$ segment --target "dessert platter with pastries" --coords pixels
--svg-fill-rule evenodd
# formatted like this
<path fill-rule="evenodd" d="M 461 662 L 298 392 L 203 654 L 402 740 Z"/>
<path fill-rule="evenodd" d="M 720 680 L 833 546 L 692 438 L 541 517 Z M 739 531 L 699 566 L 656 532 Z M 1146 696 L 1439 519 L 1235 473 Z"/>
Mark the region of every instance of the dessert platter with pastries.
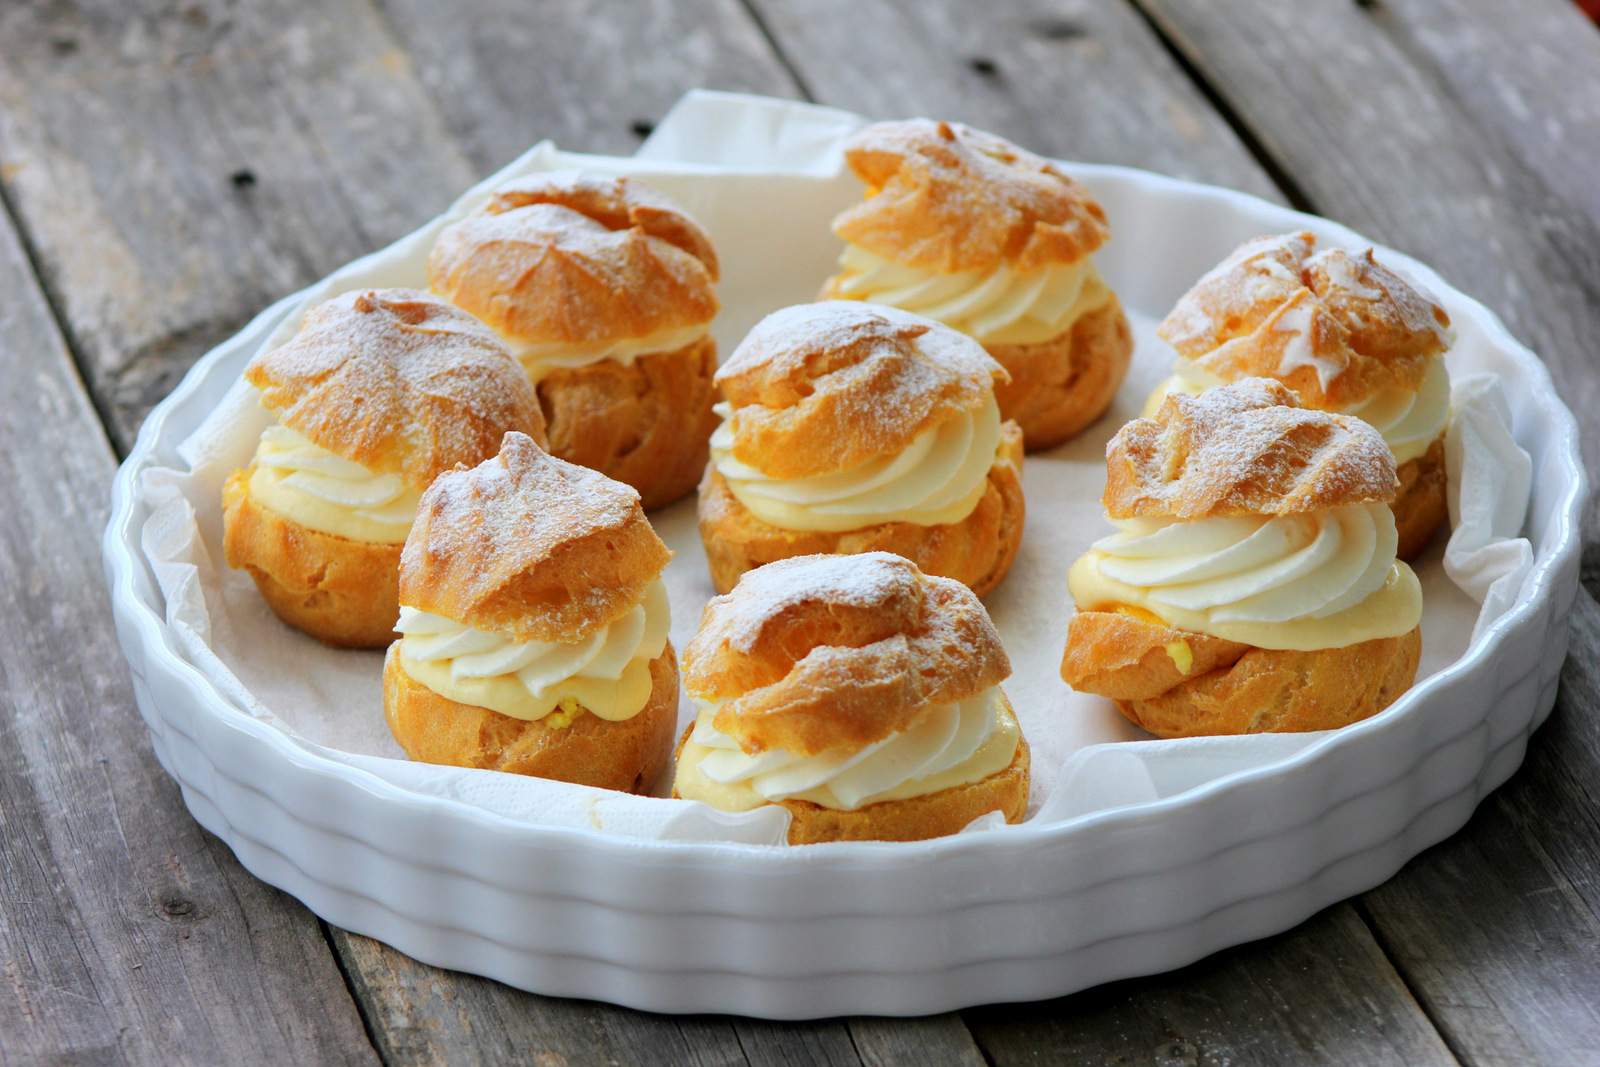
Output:
<path fill-rule="evenodd" d="M 1539 362 L 1484 308 L 1424 265 L 1335 224 L 1233 192 L 1130 169 L 1050 161 L 986 132 L 931 117 L 889 122 L 769 99 L 696 92 L 679 104 L 635 157 L 580 156 L 540 143 L 423 228 L 273 306 L 204 359 L 151 417 L 118 478 L 105 550 L 119 632 L 157 753 L 195 815 L 252 870 L 329 920 L 430 962 L 537 991 L 669 1012 L 725 1012 L 777 1018 L 926 1013 L 993 1001 L 1039 999 L 1183 963 L 1279 930 L 1391 876 L 1408 857 L 1459 829 L 1483 795 L 1509 775 L 1552 703 L 1577 576 L 1582 473 L 1574 424 Z"/>

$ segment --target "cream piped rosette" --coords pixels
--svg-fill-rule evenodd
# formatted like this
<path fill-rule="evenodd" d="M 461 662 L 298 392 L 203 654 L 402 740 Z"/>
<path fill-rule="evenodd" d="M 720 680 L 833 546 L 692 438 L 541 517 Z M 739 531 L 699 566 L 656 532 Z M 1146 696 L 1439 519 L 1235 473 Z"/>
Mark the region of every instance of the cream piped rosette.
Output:
<path fill-rule="evenodd" d="M 636 490 L 594 472 L 551 456 L 524 434 L 508 434 L 497 457 L 441 475 L 423 496 L 418 518 L 401 556 L 399 639 L 391 645 L 385 664 L 385 711 L 391 730 L 411 758 L 429 762 L 490 768 L 624 789 L 647 788 L 665 763 L 676 719 L 677 672 L 668 638 L 670 612 L 660 573 L 671 555 L 645 519 Z"/>
<path fill-rule="evenodd" d="M 276 420 L 262 432 L 251 465 L 231 476 L 225 488 L 224 545 L 230 566 L 246 568 L 281 619 L 331 643 L 364 648 L 388 644 L 396 611 L 396 565 L 423 491 L 439 472 L 493 455 L 506 431 L 526 432 L 543 439 L 544 425 L 533 388 L 495 334 L 471 315 L 429 294 L 405 288 L 348 292 L 308 311 L 300 330 L 289 342 L 252 360 L 244 373 Z"/>
<path fill-rule="evenodd" d="M 1393 452 L 1403 485 L 1394 507 L 1402 529 L 1400 556 L 1414 557 L 1444 517 L 1443 435 L 1450 416 L 1450 378 L 1443 358 L 1453 339 L 1447 314 L 1434 300 L 1378 262 L 1372 249 L 1358 254 L 1335 248 L 1315 251 L 1315 236 L 1304 231 L 1249 240 L 1196 283 L 1161 324 L 1158 333 L 1178 350 L 1173 375 L 1148 400 L 1145 414 L 1150 415 L 1168 392 L 1192 394 L 1245 377 L 1267 377 L 1283 382 L 1310 408 L 1353 416 L 1377 428 Z"/>
<path fill-rule="evenodd" d="M 1076 605 L 1061 673 L 1073 687 L 1112 696 L 1130 718 L 1163 736 L 1269 728 L 1319 729 L 1378 711 L 1408 686 L 1416 668 L 1422 600 L 1417 576 L 1396 555 L 1398 536 L 1390 503 L 1397 487 L 1393 457 L 1377 430 L 1353 417 L 1306 409 L 1282 383 L 1254 377 L 1194 395 L 1169 394 L 1154 419 L 1136 419 L 1121 430 L 1108 447 L 1105 511 L 1119 531 L 1096 542 L 1068 573 Z M 1284 710 L 1277 704 L 1294 704 L 1293 725 L 1259 725 Z M 1334 685 L 1335 663 L 1368 673 Z M 1283 697 L 1299 677 L 1304 693 Z M 1193 727 L 1210 718 L 1214 728 Z"/>
<path fill-rule="evenodd" d="M 914 312 L 959 330 L 983 344 L 1014 379 L 998 392 L 1003 417 L 1018 420 L 1030 450 L 1064 441 L 1104 411 L 1125 372 L 1132 341 L 1114 294 L 1095 268 L 1089 255 L 1110 236 L 1104 213 L 1091 194 L 1052 163 L 995 136 L 965 126 L 919 119 L 870 125 L 846 143 L 846 159 L 868 188 L 867 199 L 836 217 L 833 230 L 846 244 L 837 274 L 824 285 L 823 298 L 857 300 Z"/>
<path fill-rule="evenodd" d="M 1021 532 L 1018 431 L 1002 421 L 992 385 L 1006 374 L 977 344 L 950 328 L 901 310 L 846 302 L 825 302 L 780 310 L 758 323 L 716 376 L 727 399 L 715 408 L 722 421 L 711 438 L 711 460 L 701 498 L 701 529 L 719 588 L 726 590 L 750 566 L 797 554 L 883 549 L 903 552 L 930 571 L 993 588 Z M 950 556 L 950 563 L 925 551 L 930 544 Z M 945 566 L 965 564 L 966 569 L 952 574 Z"/>
<path fill-rule="evenodd" d="M 908 560 L 882 552 L 851 556 L 812 556 L 780 561 L 748 573 L 732 593 L 717 597 L 705 609 L 699 633 L 684 651 L 685 683 L 700 712 L 681 743 L 673 795 L 736 812 L 778 803 L 791 813 L 790 843 L 846 839 L 911 840 L 952 833 L 989 810 L 1001 810 L 1011 822 L 1019 819 L 1027 801 L 1027 750 L 999 683 L 1010 672 L 1004 651 L 980 602 L 960 583 L 924 575 Z"/>
<path fill-rule="evenodd" d="M 484 319 L 501 336 L 538 387 L 554 454 L 635 486 L 648 509 L 666 504 L 690 491 L 704 466 L 711 427 L 716 346 L 708 330 L 720 306 L 713 287 L 720 268 L 708 234 L 678 203 L 640 181 L 585 171 L 565 170 L 524 176 L 499 187 L 467 217 L 443 229 L 428 255 L 429 288 Z"/>

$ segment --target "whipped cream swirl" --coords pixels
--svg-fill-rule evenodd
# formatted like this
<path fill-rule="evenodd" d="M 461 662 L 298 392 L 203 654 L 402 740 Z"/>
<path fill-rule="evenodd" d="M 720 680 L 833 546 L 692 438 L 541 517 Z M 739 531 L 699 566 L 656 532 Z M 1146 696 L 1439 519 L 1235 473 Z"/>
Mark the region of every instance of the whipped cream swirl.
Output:
<path fill-rule="evenodd" d="M 649 663 L 663 653 L 670 624 L 670 610 L 664 586 L 658 578 L 648 587 L 640 602 L 613 622 L 574 642 L 520 641 L 505 633 L 480 630 L 447 617 L 402 606 L 396 629 L 402 635 L 399 650 L 401 668 L 411 677 L 443 697 L 527 720 L 541 720 L 558 708 L 575 713 L 577 705 L 610 722 L 631 718 L 647 704 L 652 688 Z"/>
<path fill-rule="evenodd" d="M 848 245 L 839 262 L 844 271 L 833 282 L 830 296 L 901 308 L 934 319 L 959 330 L 985 344 L 1030 344 L 1050 340 L 1066 332 L 1078 317 L 1108 300 L 1109 292 L 1088 257 L 1069 264 L 1054 264 L 1028 271 L 1018 271 L 1007 260 L 988 270 L 942 273 L 895 263 L 855 245 Z"/>
<path fill-rule="evenodd" d="M 588 342 L 521 343 L 516 338 L 505 338 L 514 354 L 535 383 L 555 369 L 579 368 L 608 359 L 629 367 L 642 356 L 672 352 L 689 346 L 707 335 L 709 323 L 698 323 L 686 327 L 666 328 L 645 336 Z"/>
<path fill-rule="evenodd" d="M 682 757 L 703 779 L 745 793 L 746 807 L 777 800 L 800 799 L 838 810 L 853 810 L 875 802 L 923 795 L 987 778 L 1008 766 L 1014 757 L 1020 734 L 1012 717 L 1001 713 L 998 687 L 992 687 L 965 700 L 935 707 L 912 727 L 855 750 L 836 747 L 811 756 L 797 756 L 781 748 L 747 755 L 734 739 L 713 727 L 716 704 L 695 699 L 701 710 Z M 680 775 L 679 794 L 696 800 L 694 787 L 684 793 L 684 779 Z"/>
<path fill-rule="evenodd" d="M 250 478 L 250 492 L 260 504 L 309 529 L 358 541 L 386 544 L 403 544 L 409 532 L 420 500 L 421 492 L 406 485 L 397 473 L 379 474 L 316 445 L 299 433 L 279 423 L 263 431 L 255 457 L 255 469 Z"/>
<path fill-rule="evenodd" d="M 712 462 L 738 500 L 759 519 L 782 529 L 814 531 L 844 531 L 887 522 L 907 522 L 928 526 L 959 522 L 968 517 L 982 497 L 1002 439 L 999 408 L 991 395 L 977 408 L 923 431 L 901 452 L 878 456 L 846 470 L 796 479 L 774 479 L 734 458 L 729 404 L 721 403 L 714 408 L 723 420 L 710 439 Z"/>
<path fill-rule="evenodd" d="M 1403 635 L 1419 623 L 1421 606 L 1420 588 L 1408 566 L 1395 560 L 1397 537 L 1392 510 L 1384 503 L 1357 503 L 1294 515 L 1215 517 L 1184 521 L 1155 518 L 1112 520 L 1122 531 L 1101 540 L 1074 566 L 1068 581 L 1079 606 L 1091 610 L 1126 605 L 1150 610 L 1172 627 L 1270 648 L 1337 647 L 1376 637 Z"/>
<path fill-rule="evenodd" d="M 1431 360 L 1417 389 L 1413 390 L 1398 385 L 1387 388 L 1362 401 L 1338 409 L 1337 413 L 1356 417 L 1377 429 L 1391 449 L 1397 465 L 1421 457 L 1445 430 L 1450 415 L 1450 377 L 1442 358 L 1436 357 Z M 1151 395 L 1142 414 L 1151 418 L 1169 393 L 1197 395 L 1208 388 L 1226 383 L 1225 379 L 1179 356 L 1174 365 L 1174 375 Z"/>

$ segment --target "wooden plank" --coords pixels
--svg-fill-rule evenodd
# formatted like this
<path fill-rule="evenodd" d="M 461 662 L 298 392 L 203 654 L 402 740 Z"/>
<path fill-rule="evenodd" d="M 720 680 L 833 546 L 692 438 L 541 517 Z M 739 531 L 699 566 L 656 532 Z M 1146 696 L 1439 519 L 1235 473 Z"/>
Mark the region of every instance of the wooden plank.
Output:
<path fill-rule="evenodd" d="M 1600 160 L 1600 33 L 1571 0 L 1519 0 L 1514 5 L 1498 0 L 1393 0 L 1369 9 L 1369 17 L 1406 49 L 1408 55 L 1448 90 L 1462 110 L 1539 176 L 1551 194 L 1583 211 L 1593 223 L 1600 225 L 1600 181 L 1596 181 L 1596 160 Z"/>
<path fill-rule="evenodd" d="M 436 108 L 366 0 L 165 3 L 161 0 L 86 0 L 77 4 L 0 4 L 0 180 L 100 407 L 109 414 L 114 441 L 126 447 L 144 414 L 203 351 L 230 335 L 269 302 L 407 231 L 439 211 L 472 180 L 474 171 L 446 131 Z"/>
<path fill-rule="evenodd" d="M 1600 229 L 1584 210 L 1563 198 L 1495 133 L 1476 124 L 1453 97 L 1355 4 L 1338 0 L 1286 5 L 1269 0 L 1244 0 L 1221 7 L 1202 0 L 1136 0 L 1294 179 L 1317 210 L 1430 263 L 1450 282 L 1499 312 L 1513 332 L 1542 357 L 1583 428 L 1584 453 L 1590 470 L 1600 469 L 1600 375 L 1595 374 L 1593 353 L 1600 351 Z M 1570 71 L 1575 92 L 1600 93 L 1600 71 Z"/>
<path fill-rule="evenodd" d="M 714 1016 L 659 1016 L 593 1002 L 534 996 L 483 978 L 428 967 L 379 942 L 339 930 L 334 935 L 386 1063 L 393 1067 L 426 1064 L 468 1065 L 514 1063 L 656 1065 L 763 1065 L 820 1064 L 861 1067 L 863 1060 L 853 1049 L 849 1032 L 841 1022 L 772 1024 Z M 925 1062 L 956 1062 L 941 1055 Z"/>
<path fill-rule="evenodd" d="M 0 582 L 9 598 L 0 625 L 0 955 L 0 1057 L 9 1062 L 114 1062 L 185 1064 L 300 1062 L 375 1064 L 361 1022 L 313 915 L 244 871 L 228 850 L 194 823 L 151 751 L 106 606 L 99 546 L 114 458 L 8 218 L 0 213 L 0 396 L 0 479 L 8 500 L 0 528 Z"/>
<path fill-rule="evenodd" d="M 1185 178 L 1223 184 L 1279 201 L 1283 197 L 1219 115 L 1181 71 L 1143 22 L 1119 0 L 1027 0 L 977 9 L 959 0 L 905 4 L 882 0 L 750 0 L 805 85 L 818 101 L 883 119 L 923 115 L 964 122 L 1006 136 L 1035 151 L 1061 158 L 1138 166 Z"/>
<path fill-rule="evenodd" d="M 968 121 L 1052 155 L 1141 166 L 1284 199 L 1250 153 L 1172 59 L 1142 19 L 1123 3 L 1018 4 L 973 18 L 971 7 L 954 1 L 900 5 L 884 0 L 753 0 L 782 51 L 817 100 L 883 117 L 925 114 Z M 1237 966 L 1211 962 L 1167 978 L 1118 985 L 1116 1010 L 1094 1008 L 1094 995 L 1057 1002 L 1051 1007 L 962 1014 L 992 1062 L 1031 1062 L 1038 1049 L 1100 1048 L 1109 1060 L 1123 1052 L 1128 1034 L 1151 1036 L 1146 1053 L 1177 1056 L 1185 1046 L 1166 1036 L 1178 1020 L 1214 1061 L 1279 1062 L 1315 1051 L 1339 1063 L 1339 1049 L 1377 1047 L 1401 1034 L 1419 1062 L 1447 1062 L 1429 1024 L 1361 922 L 1345 906 L 1336 915 L 1250 949 Z M 1304 963 L 1308 959 L 1353 960 L 1347 981 L 1331 984 Z M 1276 974 L 1281 1001 L 1261 1000 L 1258 971 Z M 1249 1015 L 1231 1010 L 1239 1004 L 1258 1005 Z"/>
<path fill-rule="evenodd" d="M 1600 1059 L 1600 854 L 1600 823 L 1594 806 L 1600 787 L 1600 606 L 1581 590 L 1574 608 L 1571 646 L 1556 710 L 1532 740 L 1525 765 L 1510 782 L 1487 801 L 1462 833 L 1422 855 L 1394 879 L 1364 897 L 1363 906 L 1399 969 L 1464 1060 L 1483 1067 L 1592 1063 Z"/>
<path fill-rule="evenodd" d="M 551 138 L 564 149 L 630 155 L 653 125 L 686 90 L 697 87 L 795 97 L 796 86 L 737 0 L 569 0 L 532 4 L 517 0 L 474 0 L 446 5 L 427 0 L 380 0 L 394 32 L 404 42 L 423 82 L 434 92 L 451 126 L 480 172 L 493 171 L 542 138 Z"/>
<path fill-rule="evenodd" d="M 1158 978 L 1115 983 L 1056 1001 L 972 1010 L 964 1015 L 994 1067 L 1040 1063 L 1040 1049 L 1055 1050 L 1044 1058 L 1070 1053 L 1075 1063 L 1163 1066 L 1179 1064 L 1279 1065 L 1288 1064 L 1390 1064 L 1407 1067 L 1458 1062 L 1424 1017 L 1350 905 L 1338 904 L 1285 935 L 1222 952 L 1194 965 Z"/>

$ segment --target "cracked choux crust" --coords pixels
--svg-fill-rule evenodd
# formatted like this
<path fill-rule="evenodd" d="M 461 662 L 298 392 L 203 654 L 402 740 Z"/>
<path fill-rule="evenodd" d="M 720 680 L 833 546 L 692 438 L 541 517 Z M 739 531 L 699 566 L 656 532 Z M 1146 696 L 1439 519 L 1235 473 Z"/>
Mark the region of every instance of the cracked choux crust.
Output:
<path fill-rule="evenodd" d="M 403 604 L 481 629 L 511 634 L 519 641 L 571 642 L 611 623 L 635 605 L 672 555 L 651 528 L 634 490 L 601 474 L 551 456 L 524 434 L 507 433 L 499 455 L 471 469 L 458 469 L 440 476 L 422 497 L 417 518 L 400 558 L 399 597 Z"/>
<path fill-rule="evenodd" d="M 708 465 L 700 487 L 698 522 L 714 586 L 720 594 L 730 592 L 744 573 L 778 560 L 804 555 L 891 552 L 917 564 L 923 571 L 962 582 L 981 598 L 998 586 L 1014 562 L 1022 537 L 1025 509 L 1021 480 L 1023 449 L 1021 430 L 1012 422 L 1002 428 L 1002 445 L 989 472 L 987 489 L 972 512 L 961 522 L 930 526 L 906 522 L 883 523 L 842 532 L 785 530 L 758 519 L 734 496 L 720 472 Z"/>
<path fill-rule="evenodd" d="M 1399 537 L 1396 557 L 1409 562 L 1427 548 L 1435 532 L 1448 520 L 1447 487 L 1447 472 L 1444 441 L 1443 437 L 1435 440 L 1424 455 L 1400 465 L 1397 469 L 1399 484 L 1398 494 L 1392 505 Z"/>
<path fill-rule="evenodd" d="M 243 376 L 261 391 L 261 403 L 284 424 L 320 447 L 377 473 L 395 473 L 413 489 L 425 489 L 437 475 L 461 462 L 472 466 L 495 453 L 505 433 L 516 430 L 544 442 L 545 424 L 532 387 L 504 344 L 479 319 L 422 290 L 371 289 L 348 292 L 308 310 L 298 333 L 280 348 L 255 356 Z"/>
<path fill-rule="evenodd" d="M 383 672 L 385 716 L 395 738 L 413 761 L 516 773 L 635 793 L 648 793 L 665 770 L 677 719 L 678 672 L 671 644 L 650 665 L 652 688 L 647 705 L 627 720 L 609 721 L 583 710 L 562 727 L 515 718 L 489 709 L 450 700 L 411 679 L 399 665 L 398 642 L 389 649 Z"/>
<path fill-rule="evenodd" d="M 707 457 L 707 440 L 716 424 L 710 380 L 716 365 L 715 342 L 705 335 L 684 344 L 682 333 L 708 326 L 720 307 L 712 286 L 720 274 L 707 231 L 665 195 L 635 180 L 566 170 L 521 178 L 499 189 L 471 215 L 441 232 L 428 260 L 430 288 L 483 319 L 516 349 L 549 345 L 604 347 L 653 337 L 677 338 L 676 347 L 627 359 L 606 357 L 580 366 L 539 367 L 538 398 L 551 427 L 551 452 L 634 486 L 648 509 L 670 503 L 692 490 Z"/>
<path fill-rule="evenodd" d="M 708 335 L 676 351 L 637 357 L 630 365 L 608 359 L 580 367 L 551 369 L 540 379 L 536 391 L 547 418 L 551 453 L 594 470 L 636 488 L 647 511 L 671 503 L 693 490 L 709 459 L 709 438 L 717 424 L 713 378 L 717 368 L 715 343 Z"/>
<path fill-rule="evenodd" d="M 1127 372 L 1134 346 L 1131 329 L 1118 299 L 1113 293 L 1105 304 L 1080 316 L 1066 333 L 1051 340 L 1034 344 L 985 345 L 986 350 L 1009 372 L 1011 382 L 995 386 L 995 394 L 1003 416 L 1014 421 L 1020 426 L 1027 451 L 1046 450 L 1071 439 L 1097 420 L 1109 408 Z"/>
<path fill-rule="evenodd" d="M 1337 248 L 1313 254 L 1315 236 L 1305 231 L 1248 241 L 1199 281 L 1177 304 L 1158 329 L 1158 334 L 1195 365 L 1230 381 L 1246 377 L 1273 377 L 1291 388 L 1310 409 L 1333 410 L 1364 401 L 1391 385 L 1416 390 L 1430 361 L 1449 347 L 1449 317 L 1443 309 L 1374 259 L 1372 249 L 1356 255 Z M 1295 359 L 1284 359 L 1292 344 L 1306 346 Z"/>
<path fill-rule="evenodd" d="M 1252 377 L 1193 396 L 1169 393 L 1155 417 L 1136 419 L 1123 426 L 1107 447 L 1108 482 L 1102 501 L 1110 517 L 1173 516 L 1185 520 L 1217 516 L 1276 515 L 1316 511 L 1345 504 L 1394 501 L 1398 486 L 1392 452 L 1375 429 L 1355 418 L 1302 408 L 1296 395 L 1278 381 Z"/>
<path fill-rule="evenodd" d="M 993 135 L 959 124 L 915 119 L 872 124 L 851 137 L 845 144 L 846 161 L 868 187 L 868 197 L 836 217 L 832 229 L 841 238 L 897 263 L 948 273 L 989 268 L 1008 258 L 1022 271 L 1054 263 L 1071 263 L 1090 254 L 1110 237 L 1103 210 L 1087 189 L 1047 160 Z"/>
<path fill-rule="evenodd" d="M 518 431 L 544 440 L 544 424 L 532 386 L 505 346 L 481 322 L 445 301 L 413 289 L 379 289 L 345 293 L 309 310 L 299 331 L 288 343 L 253 358 L 243 376 L 261 391 L 261 402 L 284 424 L 326 450 L 378 473 L 393 473 L 413 489 L 423 489 L 442 471 L 492 456 L 505 432 Z M 247 570 L 280 620 L 339 647 L 378 648 L 390 642 L 398 612 L 397 587 L 400 546 L 351 540 L 309 528 L 258 503 L 248 491 L 255 464 L 231 475 L 224 488 L 224 547 L 228 566 Z"/>
<path fill-rule="evenodd" d="M 882 801 L 852 810 L 831 809 L 799 798 L 769 801 L 791 813 L 787 842 L 794 845 L 841 841 L 907 841 L 924 840 L 957 833 L 976 819 L 998 809 L 1007 823 L 1019 823 L 1025 814 L 1030 785 L 1030 749 L 1020 734 L 1012 762 L 1001 771 L 979 781 L 907 799 Z M 694 728 L 692 724 L 680 738 L 674 760 L 679 757 Z M 1015 717 L 1003 692 L 999 694 L 1002 716 Z"/>
<path fill-rule="evenodd" d="M 714 378 L 731 407 L 732 453 L 737 460 L 775 478 L 794 479 L 845 470 L 874 457 L 906 448 L 924 431 L 979 406 L 1008 375 L 970 338 L 930 320 L 897 309 L 846 301 L 830 301 L 781 309 L 756 324 Z"/>
<path fill-rule="evenodd" d="M 1009 661 L 988 613 L 970 590 L 958 582 L 922 573 L 912 562 L 886 552 L 852 556 L 810 556 L 780 561 L 749 573 L 731 593 L 716 597 L 704 608 L 698 633 L 683 651 L 684 686 L 699 698 L 723 701 L 712 724 L 752 753 L 780 747 L 805 757 L 842 744 L 857 748 L 912 726 L 934 706 L 964 700 L 996 685 L 1011 673 Z"/>
<path fill-rule="evenodd" d="M 383 648 L 395 638 L 393 626 L 398 614 L 398 570 L 401 546 L 355 541 L 312 530 L 258 504 L 249 494 L 248 484 L 255 465 L 232 473 L 224 486 L 224 549 L 228 566 L 247 571 L 272 610 L 284 622 L 332 646 L 362 649 Z"/>
<path fill-rule="evenodd" d="M 1336 729 L 1380 712 L 1406 691 L 1414 681 L 1420 658 L 1420 626 L 1401 636 L 1312 651 L 1269 650 L 1179 630 L 1118 612 L 1078 612 L 1072 618 L 1060 674 L 1075 689 L 1110 697 L 1128 720 L 1161 738 L 1264 732 L 1304 732 Z M 1180 670 L 1179 659 L 1192 655 L 1187 671 Z"/>

